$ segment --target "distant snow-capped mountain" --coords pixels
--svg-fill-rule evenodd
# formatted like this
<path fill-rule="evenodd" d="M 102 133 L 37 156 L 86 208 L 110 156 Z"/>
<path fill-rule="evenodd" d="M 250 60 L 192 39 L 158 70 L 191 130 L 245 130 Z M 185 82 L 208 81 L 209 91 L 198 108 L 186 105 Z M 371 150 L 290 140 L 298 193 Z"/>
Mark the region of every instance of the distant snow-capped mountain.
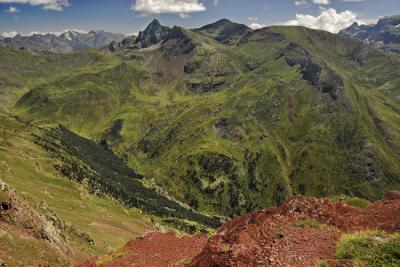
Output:
<path fill-rule="evenodd" d="M 351 37 L 358 40 L 368 43 L 381 50 L 388 52 L 400 53 L 400 15 L 395 16 L 385 17 L 379 20 L 376 24 L 366 25 L 360 25 L 357 23 L 352 24 L 351 26 L 341 31 L 339 34 Z"/>
<path fill-rule="evenodd" d="M 57 53 L 65 53 L 84 50 L 86 49 L 103 47 L 114 41 L 119 42 L 123 40 L 126 36 L 126 35 L 118 33 L 113 33 L 100 30 L 87 32 L 87 31 L 73 29 L 69 29 L 61 32 L 42 33 L 38 32 L 33 32 L 28 35 L 23 35 L 16 32 L 0 33 L 0 46 L 12 47 L 18 49 L 23 48 L 34 51 L 45 51 Z"/>

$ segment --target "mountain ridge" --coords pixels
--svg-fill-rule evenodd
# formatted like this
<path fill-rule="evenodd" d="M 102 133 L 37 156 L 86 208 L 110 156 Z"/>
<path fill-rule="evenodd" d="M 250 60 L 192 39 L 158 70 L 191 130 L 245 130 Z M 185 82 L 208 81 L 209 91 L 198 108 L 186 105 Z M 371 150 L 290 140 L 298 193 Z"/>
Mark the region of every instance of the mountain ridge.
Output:
<path fill-rule="evenodd" d="M 13 37 L 3 38 L 0 39 L 0 46 L 9 47 L 19 49 L 26 49 L 34 51 L 44 51 L 58 53 L 65 53 L 81 51 L 86 49 L 95 48 L 101 48 L 106 46 L 113 41 L 122 41 L 126 36 L 123 34 L 107 32 L 102 30 L 95 31 L 93 30 L 88 32 L 84 31 L 71 29 L 58 33 L 48 33 L 44 34 L 38 33 L 34 33 L 26 36 L 18 34 Z"/>
<path fill-rule="evenodd" d="M 399 15 L 395 16 L 390 16 L 379 19 L 376 24 L 366 25 L 358 25 L 358 23 L 355 23 L 339 32 L 340 35 L 344 35 L 367 43 L 383 51 L 396 53 L 400 53 L 400 16 Z"/>

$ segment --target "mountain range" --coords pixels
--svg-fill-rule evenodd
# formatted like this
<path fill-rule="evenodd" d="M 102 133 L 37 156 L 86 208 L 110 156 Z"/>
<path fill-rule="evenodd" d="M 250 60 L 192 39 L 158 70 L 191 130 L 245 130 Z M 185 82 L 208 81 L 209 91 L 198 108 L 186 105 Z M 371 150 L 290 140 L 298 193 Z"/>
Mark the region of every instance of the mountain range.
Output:
<path fill-rule="evenodd" d="M 376 48 L 386 52 L 400 53 L 400 16 L 391 16 L 389 17 L 385 17 L 379 20 L 376 24 L 368 25 L 360 25 L 356 22 L 347 28 L 341 31 L 339 34 L 349 36 L 353 38 L 370 44 Z"/>
<path fill-rule="evenodd" d="M 120 41 L 126 37 L 124 34 L 114 33 L 103 31 L 92 31 L 88 32 L 77 30 L 67 30 L 59 34 L 51 33 L 46 34 L 34 33 L 28 36 L 18 34 L 13 37 L 3 38 L 5 37 L 0 37 L 0 46 L 21 49 L 27 49 L 33 51 L 44 51 L 56 53 L 64 53 L 80 51 L 87 49 L 104 47 L 114 41 Z"/>
<path fill-rule="evenodd" d="M 169 28 L 161 25 L 158 20 L 154 20 L 144 32 L 140 32 L 138 36 L 127 36 L 123 34 L 107 32 L 102 30 L 89 32 L 78 30 L 66 30 L 60 33 L 49 33 L 45 34 L 39 33 L 33 33 L 27 36 L 16 34 L 12 37 L 8 36 L 0 36 L 0 46 L 4 46 L 19 49 L 28 49 L 34 51 L 45 51 L 57 53 L 63 53 L 80 51 L 92 48 L 100 48 L 108 46 L 112 49 L 132 47 L 143 48 L 160 41 L 168 34 Z M 353 38 L 370 44 L 376 48 L 386 52 L 392 52 L 396 53 L 400 52 L 400 16 L 390 16 L 379 19 L 377 23 L 368 25 L 355 22 L 350 26 L 340 31 L 339 34 Z M 242 25 L 241 30 L 247 30 L 248 26 Z M 222 25 L 224 20 L 218 21 Z M 140 41 L 136 41 L 139 36 Z M 151 32 L 149 34 L 146 30 Z M 151 38 L 146 40 L 144 38 Z"/>
<path fill-rule="evenodd" d="M 395 53 L 385 53 L 368 44 L 343 35 L 293 26 L 274 26 L 254 30 L 242 24 L 223 19 L 196 29 L 164 26 L 156 19 L 137 36 L 124 37 L 93 49 L 70 53 L 51 53 L 0 46 L 0 169 L 1 195 L 0 223 L 6 225 L 9 235 L 0 235 L 0 251 L 8 251 L 11 259 L 2 260 L 10 265 L 50 264 L 58 266 L 61 260 L 67 265 L 100 255 L 106 255 L 104 261 L 125 256 L 119 248 L 132 236 L 139 236 L 148 230 L 173 231 L 189 234 L 212 233 L 224 222 L 247 213 L 289 202 L 296 195 L 351 200 L 363 204 L 380 199 L 390 191 L 400 189 L 400 56 Z M 301 203 L 289 211 L 293 219 L 300 219 Z M 223 225 L 222 231 L 233 225 L 232 233 L 243 228 L 234 226 L 240 218 Z M 224 254 L 215 261 L 223 260 L 230 250 L 216 252 L 208 246 L 211 254 Z M 249 216 L 249 225 L 258 221 L 257 216 Z M 212 239 L 220 245 L 221 234 Z M 201 263 L 209 254 L 197 260 Z"/>

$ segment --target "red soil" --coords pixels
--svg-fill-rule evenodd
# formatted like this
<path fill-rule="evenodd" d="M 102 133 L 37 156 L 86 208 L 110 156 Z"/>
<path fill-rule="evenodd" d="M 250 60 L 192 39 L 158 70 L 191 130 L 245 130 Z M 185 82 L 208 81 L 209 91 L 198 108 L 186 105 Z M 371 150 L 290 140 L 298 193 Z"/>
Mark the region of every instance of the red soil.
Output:
<path fill-rule="evenodd" d="M 229 266 L 282 266 L 299 267 L 314 266 L 322 259 L 332 260 L 336 244 L 342 234 L 361 230 L 378 229 L 390 232 L 400 231 L 400 192 L 391 192 L 383 200 L 376 202 L 365 208 L 352 207 L 342 202 L 332 202 L 327 199 L 319 199 L 297 196 L 290 199 L 288 203 L 278 207 L 250 213 L 244 216 L 238 217 L 223 225 L 207 242 L 206 237 L 192 237 L 178 238 L 173 234 L 152 233 L 142 238 L 131 241 L 123 248 L 129 254 L 105 266 L 183 266 L 186 259 L 194 258 L 190 265 L 198 267 Z M 315 228 L 307 226 L 301 228 L 297 223 L 304 220 L 315 220 L 324 226 Z M 334 266 L 352 266 L 345 262 L 335 262 Z M 94 261 L 81 265 L 83 267 L 96 266 Z"/>
<path fill-rule="evenodd" d="M 201 254 L 192 261 L 192 266 L 293 266 L 314 266 L 322 259 L 332 259 L 335 247 L 342 233 L 368 229 L 379 229 L 391 232 L 400 231 L 400 198 L 393 197 L 389 200 L 379 201 L 366 208 L 358 208 L 350 206 L 342 202 L 332 202 L 328 199 L 318 199 L 297 196 L 293 198 L 286 204 L 279 207 L 251 213 L 242 217 L 238 217 L 222 226 L 218 231 L 216 235 L 211 238 Z M 303 228 L 295 227 L 294 223 L 305 219 L 317 221 L 327 226 L 318 229 L 307 227 Z M 397 196 L 394 192 L 390 196 Z"/>
<path fill-rule="evenodd" d="M 117 259 L 103 265 L 105 267 L 141 266 L 146 267 L 177 266 L 184 266 L 184 264 L 190 262 L 190 260 L 201 252 L 207 242 L 207 236 L 205 235 L 193 237 L 178 237 L 173 233 L 167 233 L 151 232 L 142 237 L 128 242 L 123 249 L 122 257 L 117 255 L 120 253 L 111 254 L 112 257 Z M 91 260 L 80 265 L 80 267 L 96 267 L 96 260 Z"/>

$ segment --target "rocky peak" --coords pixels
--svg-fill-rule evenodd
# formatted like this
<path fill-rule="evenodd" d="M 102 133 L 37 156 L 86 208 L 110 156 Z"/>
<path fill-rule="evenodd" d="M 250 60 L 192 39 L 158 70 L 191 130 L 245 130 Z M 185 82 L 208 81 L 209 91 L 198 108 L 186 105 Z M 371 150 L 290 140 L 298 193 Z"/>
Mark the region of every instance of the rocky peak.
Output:
<path fill-rule="evenodd" d="M 384 27 L 398 26 L 400 23 L 400 15 L 396 15 L 398 16 L 393 16 L 385 17 L 381 19 L 377 22 L 377 27 L 383 28 Z"/>
<path fill-rule="evenodd" d="M 350 28 L 359 27 L 359 26 L 358 22 L 353 22 L 353 23 L 350 27 Z"/>
<path fill-rule="evenodd" d="M 350 36 L 355 34 L 359 34 L 361 31 L 366 30 L 370 27 L 366 25 L 361 25 L 356 22 L 353 23 L 353 24 L 348 27 L 344 29 L 339 32 L 340 35 L 348 35 Z"/>
<path fill-rule="evenodd" d="M 243 24 L 234 23 L 227 19 L 222 19 L 196 30 L 206 35 L 207 35 L 216 40 L 223 43 L 229 43 L 233 40 L 243 35 L 247 32 L 252 30 L 250 28 Z"/>
<path fill-rule="evenodd" d="M 160 27 L 162 26 L 158 19 L 153 19 L 153 20 L 148 26 L 148 28 L 153 27 Z"/>
<path fill-rule="evenodd" d="M 346 29 L 351 30 L 358 30 L 360 28 L 360 24 L 359 26 L 358 22 L 354 22 L 354 23 Z"/>
<path fill-rule="evenodd" d="M 225 18 L 224 18 L 222 19 L 221 19 L 213 23 L 207 25 L 201 28 L 204 29 L 211 29 L 216 28 L 223 27 L 227 25 L 234 23 L 229 20 Z"/>
<path fill-rule="evenodd" d="M 145 30 L 140 32 L 135 44 L 137 48 L 145 48 L 155 44 L 159 43 L 165 39 L 167 37 L 171 30 L 169 27 L 163 26 L 160 23 L 157 19 L 154 19 L 147 27 Z"/>

